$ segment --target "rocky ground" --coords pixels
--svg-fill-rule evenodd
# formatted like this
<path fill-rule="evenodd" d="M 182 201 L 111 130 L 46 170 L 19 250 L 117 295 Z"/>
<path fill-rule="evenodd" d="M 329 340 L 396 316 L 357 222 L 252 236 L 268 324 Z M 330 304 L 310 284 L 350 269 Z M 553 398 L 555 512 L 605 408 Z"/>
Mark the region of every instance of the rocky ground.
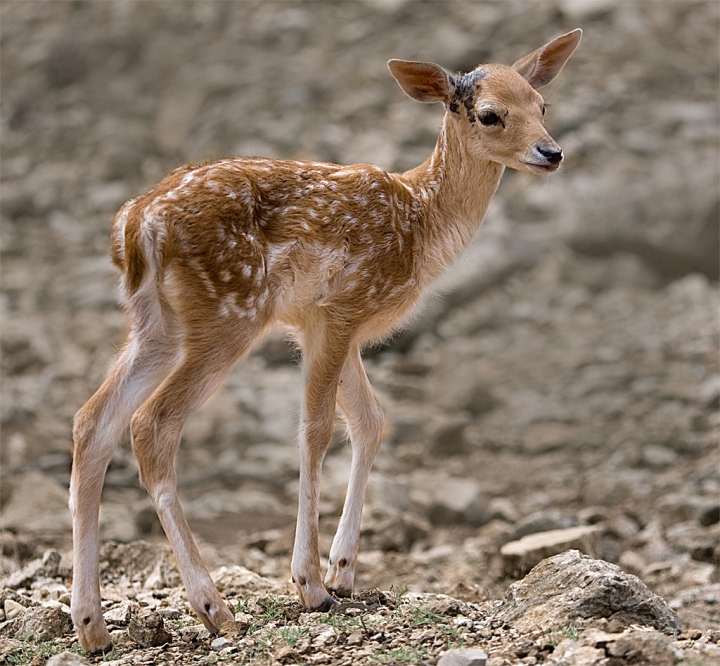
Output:
<path fill-rule="evenodd" d="M 1 4 L 2 384 L 0 661 L 40 664 L 53 653 L 78 650 L 65 615 L 70 583 L 67 496 L 72 415 L 98 386 L 124 331 L 108 254 L 108 226 L 117 207 L 181 163 L 242 153 L 376 164 L 398 171 L 420 163 L 431 151 L 442 111 L 405 98 L 385 69 L 388 57 L 433 60 L 458 71 L 488 60 L 510 62 L 562 31 L 584 27 L 583 43 L 549 91 L 548 127 L 568 156 L 562 173 L 547 180 L 507 173 L 476 242 L 407 330 L 366 355 L 366 368 L 386 410 L 387 430 L 368 491 L 357 580 L 358 599 L 331 616 L 301 612 L 287 585 L 297 486 L 296 426 L 300 380 L 296 356 L 277 335 L 270 338 L 187 424 L 177 464 L 183 503 L 206 559 L 238 616 L 221 637 L 207 637 L 191 614 L 126 440 L 119 447 L 109 469 L 102 507 L 104 603 L 116 637 L 115 663 L 277 662 L 286 663 L 433 663 L 449 648 L 478 647 L 489 654 L 488 664 L 717 664 L 720 623 L 720 525 L 718 317 L 718 43 L 720 8 L 716 2 L 410 2 L 67 2 L 63 1 Z M 569 549 L 594 558 L 576 560 L 578 582 L 598 568 L 600 579 L 637 580 L 583 617 L 578 598 L 554 599 L 563 613 L 517 611 L 518 599 L 555 598 L 542 587 L 554 559 L 532 567 Z M 338 432 L 324 467 L 321 548 L 326 557 L 342 504 L 350 453 Z M 648 612 L 629 618 L 622 604 L 649 590 Z"/>

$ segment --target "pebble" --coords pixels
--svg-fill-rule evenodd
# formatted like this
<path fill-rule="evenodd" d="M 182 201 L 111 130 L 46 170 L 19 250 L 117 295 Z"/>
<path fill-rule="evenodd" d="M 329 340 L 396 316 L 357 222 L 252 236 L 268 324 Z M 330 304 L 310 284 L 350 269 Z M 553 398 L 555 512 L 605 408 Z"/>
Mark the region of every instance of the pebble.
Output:
<path fill-rule="evenodd" d="M 45 666 L 89 666 L 90 662 L 82 656 L 72 652 L 65 651 L 51 657 L 47 662 Z"/>
<path fill-rule="evenodd" d="M 216 651 L 219 651 L 228 646 L 231 645 L 231 641 L 224 637 L 218 637 L 211 642 L 211 648 Z"/>
<path fill-rule="evenodd" d="M 21 616 L 25 612 L 26 608 L 22 605 L 8 598 L 4 603 L 5 619 L 12 620 Z"/>
<path fill-rule="evenodd" d="M 436 666 L 485 666 L 488 656 L 482 649 L 474 648 L 463 648 L 461 649 L 451 649 L 442 654 Z"/>
<path fill-rule="evenodd" d="M 128 626 L 128 633 L 131 639 L 143 647 L 155 647 L 171 641 L 172 637 L 165 628 L 164 622 L 161 616 L 154 612 L 145 610 L 147 611 L 141 611 L 133 615 Z"/>
<path fill-rule="evenodd" d="M 592 526 L 578 526 L 565 529 L 534 533 L 503 545 L 500 550 L 503 562 L 503 569 L 506 575 L 517 577 L 523 576 L 544 559 L 573 548 L 595 557 L 598 553 L 598 534 L 603 531 L 600 526 Z"/>
<path fill-rule="evenodd" d="M 438 480 L 433 488 L 433 499 L 427 511 L 428 520 L 435 525 L 466 523 L 475 526 L 481 525 L 485 521 L 486 503 L 480 484 L 476 480 L 465 478 L 447 478 Z"/>
<path fill-rule="evenodd" d="M 105 621 L 108 625 L 112 624 L 122 626 L 127 625 L 130 621 L 132 614 L 132 606 L 130 602 L 125 602 L 103 614 Z"/>

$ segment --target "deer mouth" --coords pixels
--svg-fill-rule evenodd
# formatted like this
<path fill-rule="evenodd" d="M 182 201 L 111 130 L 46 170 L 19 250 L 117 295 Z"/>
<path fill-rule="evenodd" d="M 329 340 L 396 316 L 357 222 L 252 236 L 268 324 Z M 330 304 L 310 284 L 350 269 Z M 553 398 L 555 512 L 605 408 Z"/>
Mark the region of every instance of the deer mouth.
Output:
<path fill-rule="evenodd" d="M 552 173 L 558 170 L 560 164 L 559 162 L 555 163 L 547 162 L 543 163 L 524 161 L 520 162 L 523 164 L 532 172 L 540 174 L 547 174 Z"/>

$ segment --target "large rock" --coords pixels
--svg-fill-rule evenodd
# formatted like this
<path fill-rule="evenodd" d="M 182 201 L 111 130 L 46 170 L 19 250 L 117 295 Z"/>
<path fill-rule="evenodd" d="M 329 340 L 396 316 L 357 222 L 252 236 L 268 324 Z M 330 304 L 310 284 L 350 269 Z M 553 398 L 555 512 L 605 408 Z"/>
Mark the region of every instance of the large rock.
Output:
<path fill-rule="evenodd" d="M 681 629 L 680 621 L 664 600 L 653 593 L 636 577 L 625 573 L 617 566 L 586 556 L 574 549 L 540 562 L 524 579 L 510 586 L 501 604 L 494 613 L 496 619 L 511 625 L 520 632 L 540 629 L 550 631 L 573 624 L 581 625 L 591 620 L 606 618 L 627 625 L 635 624 L 652 627 L 668 634 L 678 634 Z"/>
<path fill-rule="evenodd" d="M 38 642 L 50 641 L 63 636 L 72 630 L 72 623 L 70 614 L 58 606 L 37 607 L 28 609 L 23 615 L 15 636 L 22 639 L 29 638 Z"/>

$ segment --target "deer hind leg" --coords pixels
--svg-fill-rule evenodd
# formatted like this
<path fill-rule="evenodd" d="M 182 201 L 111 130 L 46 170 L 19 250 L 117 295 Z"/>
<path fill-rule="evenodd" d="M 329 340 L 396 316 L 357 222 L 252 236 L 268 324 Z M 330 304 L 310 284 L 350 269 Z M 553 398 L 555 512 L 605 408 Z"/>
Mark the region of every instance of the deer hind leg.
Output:
<path fill-rule="evenodd" d="M 382 410 L 365 372 L 361 359 L 359 348 L 355 347 L 348 356 L 342 371 L 338 392 L 338 405 L 345 418 L 350 436 L 352 455 L 351 471 L 345 503 L 337 532 L 331 548 L 325 584 L 329 590 L 342 597 L 350 596 L 353 586 L 355 569 L 359 546 L 360 525 L 366 487 L 373 462 L 382 440 L 384 420 Z"/>
<path fill-rule="evenodd" d="M 134 415 L 131 426 L 134 450 L 138 461 L 141 480 L 153 502 L 162 526 L 172 548 L 191 605 L 207 629 L 216 633 L 223 622 L 234 619 L 233 615 L 218 593 L 202 560 L 179 502 L 174 461 L 184 423 L 189 412 L 203 403 L 216 389 L 238 358 L 246 352 L 259 331 L 257 326 L 238 327 L 237 319 L 232 327 L 226 322 L 209 320 L 204 321 L 200 337 L 186 337 L 183 361 L 153 395 Z"/>
<path fill-rule="evenodd" d="M 327 611 L 335 602 L 324 587 L 321 576 L 318 543 L 319 497 L 321 467 L 333 431 L 337 388 L 342 368 L 350 345 L 347 337 L 331 331 L 333 325 L 323 324 L 303 332 L 302 340 L 305 389 L 299 438 L 300 452 L 300 485 L 296 533 L 291 566 L 292 576 L 301 602 L 306 608 Z"/>
<path fill-rule="evenodd" d="M 98 526 L 100 501 L 105 473 L 115 445 L 129 422 L 133 413 L 147 398 L 169 372 L 177 357 L 179 349 L 172 315 L 168 310 L 164 316 L 147 317 L 134 328 L 104 383 L 91 399 L 79 410 L 75 418 L 73 436 L 74 443 L 73 462 L 70 489 L 70 503 L 73 527 L 73 578 L 71 610 L 82 648 L 92 652 L 109 649 L 111 641 L 102 616 L 98 570 Z"/>

